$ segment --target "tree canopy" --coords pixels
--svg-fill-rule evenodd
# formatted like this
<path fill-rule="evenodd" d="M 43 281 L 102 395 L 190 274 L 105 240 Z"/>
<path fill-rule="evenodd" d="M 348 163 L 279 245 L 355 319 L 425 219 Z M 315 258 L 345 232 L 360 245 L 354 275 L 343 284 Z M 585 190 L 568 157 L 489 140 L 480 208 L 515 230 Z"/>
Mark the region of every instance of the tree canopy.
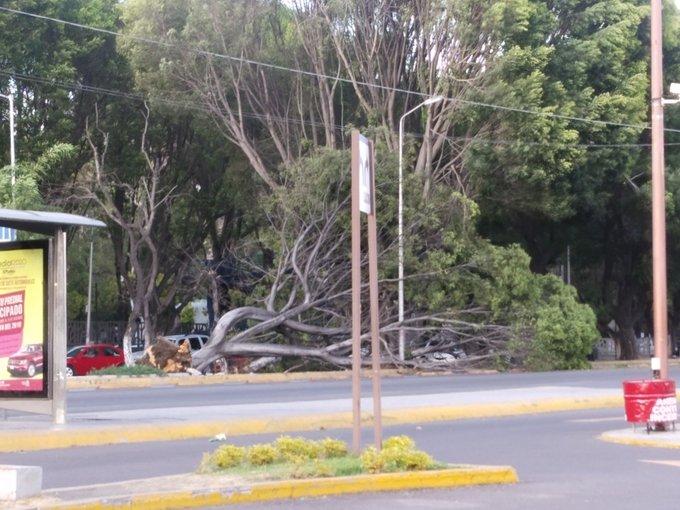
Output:
<path fill-rule="evenodd" d="M 96 246 L 112 255 L 97 258 L 102 286 L 110 297 L 100 317 L 144 322 L 147 342 L 181 325 L 180 313 L 193 298 L 209 296 L 218 326 L 198 365 L 225 353 L 265 357 L 293 357 L 339 365 L 348 363 L 349 285 L 348 189 L 349 133 L 355 127 L 377 141 L 381 325 L 387 361 L 394 362 L 395 331 L 407 327 L 412 364 L 434 352 L 463 350 L 469 363 L 566 369 L 582 367 L 599 336 L 614 336 L 624 357 L 635 357 L 635 337 L 651 330 L 649 90 L 649 8 L 640 0 L 497 1 L 439 0 L 213 0 L 11 1 L 7 7 L 82 25 L 0 11 L 0 89 L 17 97 L 18 207 L 63 207 L 103 217 L 109 227 Z M 671 333 L 680 340 L 680 278 L 675 275 L 680 227 L 679 108 L 667 108 L 666 154 Z M 396 321 L 396 179 L 400 116 L 432 95 L 445 98 L 405 118 L 407 324 Z M 664 11 L 664 57 L 667 80 L 680 80 L 680 15 L 670 1 Z M 72 260 L 71 317 L 82 315 L 86 265 Z M 75 253 L 84 254 L 89 235 L 74 236 Z M 571 286 L 556 275 L 569 263 Z M 0 153 L 8 154 L 7 136 L 1 137 Z M 7 184 L 0 199 L 7 204 Z M 8 184 L 7 167 L 0 179 Z"/>

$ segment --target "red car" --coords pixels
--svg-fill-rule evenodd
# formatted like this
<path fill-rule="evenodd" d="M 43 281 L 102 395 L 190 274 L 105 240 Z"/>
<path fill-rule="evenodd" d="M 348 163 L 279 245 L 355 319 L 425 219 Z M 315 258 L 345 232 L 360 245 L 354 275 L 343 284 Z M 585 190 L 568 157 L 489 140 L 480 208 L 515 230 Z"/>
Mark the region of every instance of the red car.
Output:
<path fill-rule="evenodd" d="M 29 344 L 24 346 L 21 350 L 9 357 L 7 368 L 8 372 L 13 376 L 20 376 L 32 378 L 38 371 L 42 372 L 43 368 L 43 353 L 41 344 Z"/>
<path fill-rule="evenodd" d="M 86 375 L 92 371 L 112 366 L 122 366 L 125 364 L 123 350 L 117 346 L 109 344 L 90 344 L 71 348 L 67 353 L 67 376 L 82 375 Z"/>

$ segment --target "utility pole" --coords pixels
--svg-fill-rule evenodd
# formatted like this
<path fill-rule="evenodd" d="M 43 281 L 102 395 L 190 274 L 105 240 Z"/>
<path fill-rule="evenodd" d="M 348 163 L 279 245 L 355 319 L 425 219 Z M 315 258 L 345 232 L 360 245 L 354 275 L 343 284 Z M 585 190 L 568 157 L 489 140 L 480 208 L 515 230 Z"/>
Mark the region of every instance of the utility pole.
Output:
<path fill-rule="evenodd" d="M 92 297 L 92 287 L 93 265 L 93 241 L 90 242 L 89 263 L 88 286 L 87 308 L 86 323 L 86 337 L 85 342 L 88 346 L 91 342 L 91 319 Z"/>
<path fill-rule="evenodd" d="M 666 250 L 664 151 L 663 71 L 662 42 L 662 0 L 651 0 L 651 100 L 652 134 L 651 154 L 652 162 L 652 225 L 653 295 L 654 351 L 654 355 L 659 361 L 659 377 L 665 380 L 668 376 L 667 333 L 667 283 Z"/>

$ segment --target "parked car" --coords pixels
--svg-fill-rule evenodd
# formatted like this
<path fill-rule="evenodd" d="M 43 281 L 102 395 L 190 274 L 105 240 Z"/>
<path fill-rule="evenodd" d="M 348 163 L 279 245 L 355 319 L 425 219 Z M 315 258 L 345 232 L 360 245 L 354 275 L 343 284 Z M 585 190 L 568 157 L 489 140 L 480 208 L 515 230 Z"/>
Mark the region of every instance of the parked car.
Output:
<path fill-rule="evenodd" d="M 92 371 L 110 367 L 122 366 L 125 364 L 123 351 L 120 347 L 109 344 L 91 344 L 71 348 L 67 353 L 67 376 L 82 375 L 86 375 Z"/>
<path fill-rule="evenodd" d="M 199 334 L 180 334 L 176 335 L 163 336 L 162 338 L 171 342 L 178 346 L 185 341 L 189 341 L 190 347 L 192 352 L 198 351 L 207 343 L 209 339 L 209 335 Z"/>
<path fill-rule="evenodd" d="M 35 376 L 37 372 L 42 372 L 43 368 L 43 355 L 42 344 L 27 344 L 19 351 L 9 357 L 8 362 L 7 369 L 11 376 L 22 376 L 31 378 Z"/>

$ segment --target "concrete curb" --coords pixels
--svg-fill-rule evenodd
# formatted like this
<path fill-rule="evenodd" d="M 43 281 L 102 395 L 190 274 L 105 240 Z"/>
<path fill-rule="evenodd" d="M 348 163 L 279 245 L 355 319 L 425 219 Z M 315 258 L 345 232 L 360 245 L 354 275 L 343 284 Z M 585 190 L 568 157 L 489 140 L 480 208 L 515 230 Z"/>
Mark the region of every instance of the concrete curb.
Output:
<path fill-rule="evenodd" d="M 680 432 L 674 432 L 675 437 L 663 436 L 658 434 L 670 434 L 666 433 L 652 432 L 651 434 L 643 436 L 634 436 L 632 431 L 627 430 L 610 431 L 602 434 L 597 438 L 606 442 L 631 446 L 663 448 L 670 449 L 680 449 Z"/>
<path fill-rule="evenodd" d="M 0 436 L 0 452 L 12 452 L 152 441 L 168 441 L 209 438 L 221 433 L 231 436 L 251 435 L 269 433 L 284 433 L 331 429 L 352 428 L 352 414 L 347 412 L 260 419 L 251 419 L 228 421 L 210 421 L 183 423 L 127 424 L 123 426 L 35 429 L 16 431 L 6 430 Z M 614 407 L 623 406 L 623 397 L 594 397 L 588 398 L 544 399 L 534 401 L 442 407 L 430 407 L 384 410 L 383 415 L 383 426 L 395 425 L 413 424 L 529 414 Z M 365 415 L 361 421 L 367 426 L 372 424 L 372 415 Z"/>
<path fill-rule="evenodd" d="M 257 483 L 247 487 L 235 489 L 200 491 L 183 491 L 138 495 L 102 500 L 92 500 L 68 503 L 49 503 L 43 506 L 38 503 L 37 508 L 60 510 L 73 510 L 94 509 L 103 510 L 123 508 L 144 510 L 149 509 L 159 510 L 179 508 L 195 508 L 224 505 L 327 496 L 368 492 L 379 492 L 421 489 L 446 488 L 475 485 L 510 484 L 518 482 L 517 472 L 511 466 L 471 466 L 444 470 L 378 474 L 374 475 L 359 475 L 347 477 L 291 480 Z"/>
<path fill-rule="evenodd" d="M 590 362 L 591 369 L 596 370 L 618 369 L 629 368 L 639 368 L 650 369 L 650 359 L 638 359 L 636 360 L 622 360 L 596 361 Z M 668 365 L 671 366 L 676 367 L 680 366 L 680 359 L 668 359 Z"/>

